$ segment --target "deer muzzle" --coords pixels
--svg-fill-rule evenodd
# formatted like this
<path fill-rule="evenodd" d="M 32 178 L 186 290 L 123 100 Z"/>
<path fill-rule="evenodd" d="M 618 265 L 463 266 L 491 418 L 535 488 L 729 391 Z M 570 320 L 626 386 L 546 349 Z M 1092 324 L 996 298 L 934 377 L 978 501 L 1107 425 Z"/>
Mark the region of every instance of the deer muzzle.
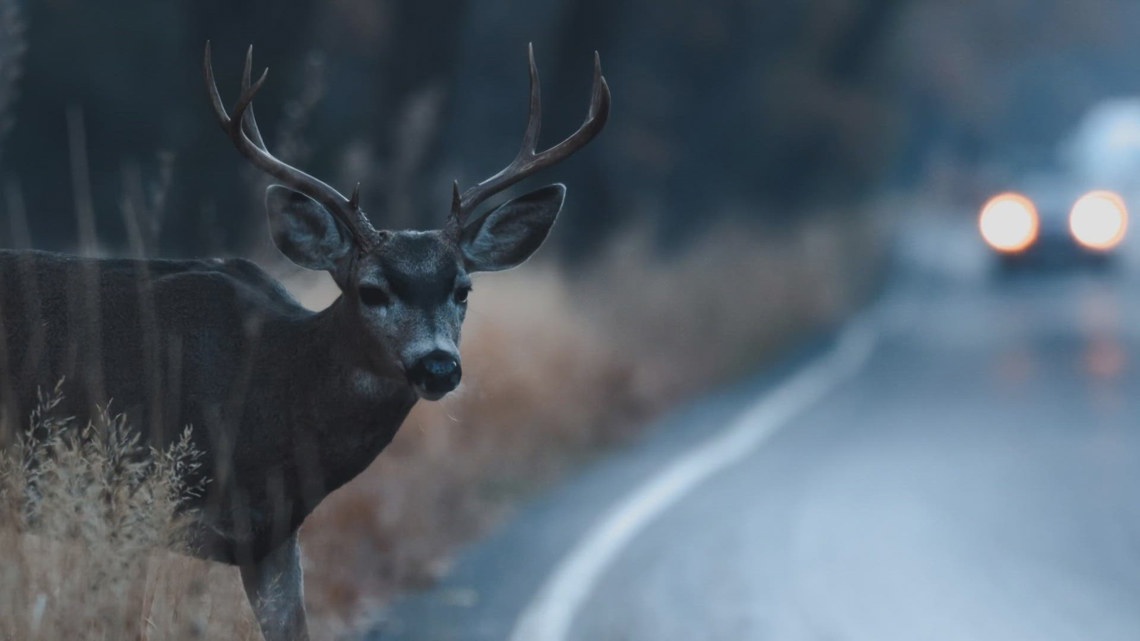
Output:
<path fill-rule="evenodd" d="M 418 360 L 407 372 L 408 378 L 418 395 L 426 400 L 438 400 L 456 388 L 461 380 L 462 368 L 456 355 L 443 350 L 435 350 Z"/>

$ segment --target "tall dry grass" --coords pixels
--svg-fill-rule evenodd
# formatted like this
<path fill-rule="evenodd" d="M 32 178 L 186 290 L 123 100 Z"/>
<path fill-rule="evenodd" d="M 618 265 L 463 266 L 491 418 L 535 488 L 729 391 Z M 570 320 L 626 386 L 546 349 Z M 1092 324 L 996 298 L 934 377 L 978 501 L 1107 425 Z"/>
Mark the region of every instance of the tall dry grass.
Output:
<path fill-rule="evenodd" d="M 684 398 L 755 365 L 806 332 L 835 323 L 867 294 L 881 253 L 878 232 L 862 218 L 823 218 L 781 235 L 727 228 L 710 234 L 683 254 L 661 258 L 637 233 L 610 246 L 584 273 L 574 277 L 542 263 L 476 279 L 463 344 L 465 375 L 461 388 L 441 402 L 418 404 L 393 443 L 363 475 L 324 501 L 302 529 L 307 596 L 315 639 L 352 637 L 386 599 L 399 591 L 427 586 L 447 571 L 453 549 L 498 523 L 517 501 L 604 448 L 634 438 L 648 418 Z M 0 464 L 0 641 L 52 639 L 255 639 L 259 637 L 235 569 L 155 550 L 181 545 L 184 521 L 176 514 L 180 497 L 195 490 L 181 483 L 197 457 L 186 444 L 166 452 L 144 452 L 123 419 L 106 412 L 82 430 L 73 420 L 55 416 L 58 394 L 46 395 L 23 440 Z M 319 308 L 337 295 L 330 282 L 299 275 L 291 286 L 304 303 Z"/>
<path fill-rule="evenodd" d="M 640 233 L 613 244 L 581 275 L 573 278 L 547 265 L 531 264 L 517 271 L 478 277 L 463 337 L 464 381 L 459 390 L 439 403 L 419 403 L 392 444 L 363 475 L 325 500 L 302 529 L 308 602 L 317 638 L 350 635 L 376 612 L 375 606 L 399 591 L 427 586 L 447 571 L 453 549 L 498 522 L 516 501 L 602 448 L 632 439 L 649 417 L 691 395 L 751 368 L 805 333 L 834 324 L 864 299 L 873 285 L 882 252 L 881 236 L 866 216 L 848 218 L 826 217 L 781 234 L 727 227 L 710 234 L 680 256 L 658 257 Z M 297 290 L 315 306 L 334 294 L 309 282 Z"/>
<path fill-rule="evenodd" d="M 418 405 L 389 449 L 362 476 L 329 498 L 307 522 L 303 534 L 307 594 L 317 639 L 349 633 L 368 618 L 370 608 L 399 590 L 427 585 L 447 570 L 451 549 L 499 521 L 514 502 L 603 447 L 631 439 L 646 418 L 691 394 L 754 365 L 796 335 L 835 322 L 868 288 L 880 252 L 875 231 L 861 218 L 825 218 L 777 236 L 728 228 L 709 235 L 682 255 L 660 260 L 638 234 L 613 244 L 583 276 L 573 277 L 541 264 L 478 280 L 465 332 L 463 387 L 443 402 Z M 122 418 L 105 412 L 87 427 L 55 414 L 59 394 L 46 396 L 24 440 L 0 459 L 0 641 L 64 639 L 258 639 L 258 633 L 235 570 L 161 550 L 183 545 L 185 521 L 176 514 L 180 499 L 194 489 L 181 484 L 196 455 L 186 443 L 166 452 L 143 451 Z M 137 166 L 125 171 L 123 214 L 135 254 L 146 255 L 155 247 L 173 160 L 162 157 L 159 184 L 145 191 Z M 396 187 L 415 174 L 438 121 L 438 87 L 410 98 L 392 172 L 350 171 L 394 175 Z M 6 129 L 25 43 L 17 3 L 0 0 L 0 31 L 10 46 L 0 53 L 0 138 Z M 280 154 L 304 157 L 303 123 L 321 94 L 321 66 L 314 58 L 306 68 L 304 92 L 288 113 Z M 298 277 L 294 291 L 317 307 L 335 296 L 331 283 Z M 16 240 L 28 236 L 16 182 L 6 190 Z M 81 116 L 77 111 L 69 121 L 77 167 L 86 165 Z M 410 216 L 409 196 L 387 186 L 388 208 L 397 218 Z M 375 162 L 372 149 L 355 149 L 348 159 L 359 166 Z M 80 225 L 92 229 L 90 198 L 79 198 Z M 90 177 L 77 170 L 72 180 L 82 193 Z M 260 203 L 264 178 L 259 177 L 251 199 Z"/>
<path fill-rule="evenodd" d="M 132 639 L 152 641 L 215 638 L 256 639 L 251 614 L 233 606 L 235 595 L 226 593 L 225 585 L 236 587 L 236 576 L 226 580 L 217 569 L 169 551 L 187 551 L 191 514 L 181 511 L 185 501 L 203 491 L 201 482 L 191 482 L 203 454 L 192 446 L 189 431 L 165 451 L 146 448 L 126 418 L 104 409 L 85 425 L 59 413 L 63 386 L 42 394 L 27 426 L 0 457 L 0 640 L 29 641 Z"/>

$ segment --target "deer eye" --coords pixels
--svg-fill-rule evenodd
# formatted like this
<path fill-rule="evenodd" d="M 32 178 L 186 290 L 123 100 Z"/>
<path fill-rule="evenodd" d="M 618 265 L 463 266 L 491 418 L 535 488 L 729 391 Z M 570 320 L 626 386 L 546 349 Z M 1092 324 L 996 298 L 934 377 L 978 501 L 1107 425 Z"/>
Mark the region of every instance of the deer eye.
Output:
<path fill-rule="evenodd" d="M 462 286 L 457 288 L 454 294 L 454 299 L 457 304 L 463 305 L 468 302 L 468 297 L 472 288 L 469 286 Z"/>
<path fill-rule="evenodd" d="M 361 302 L 365 305 L 371 307 L 385 306 L 389 304 L 390 300 L 389 296 L 383 289 L 373 286 L 362 286 L 358 289 Z"/>

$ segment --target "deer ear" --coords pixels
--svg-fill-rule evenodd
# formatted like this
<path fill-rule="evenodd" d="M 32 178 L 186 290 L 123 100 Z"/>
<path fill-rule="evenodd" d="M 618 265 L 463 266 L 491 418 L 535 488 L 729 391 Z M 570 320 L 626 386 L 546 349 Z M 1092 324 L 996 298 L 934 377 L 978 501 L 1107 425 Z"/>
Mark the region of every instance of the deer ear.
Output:
<path fill-rule="evenodd" d="M 485 216 L 469 224 L 463 230 L 460 245 L 468 271 L 497 271 L 512 268 L 522 263 L 535 252 L 546 238 L 562 206 L 565 196 L 565 185 L 555 184 L 531 192 L 502 204 Z"/>
<path fill-rule="evenodd" d="M 352 248 L 351 237 L 323 205 L 297 191 L 278 185 L 273 185 L 267 188 L 266 202 L 270 231 L 275 244 L 284 255 L 297 265 L 310 269 L 336 272 Z"/>

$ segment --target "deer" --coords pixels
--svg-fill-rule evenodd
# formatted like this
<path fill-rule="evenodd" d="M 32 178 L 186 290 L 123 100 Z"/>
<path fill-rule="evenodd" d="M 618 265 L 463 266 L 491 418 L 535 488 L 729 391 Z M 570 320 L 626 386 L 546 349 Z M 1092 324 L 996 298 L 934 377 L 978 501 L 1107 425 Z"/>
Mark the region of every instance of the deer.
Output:
<path fill-rule="evenodd" d="M 481 205 L 526 178 L 573 155 L 597 136 L 609 118 L 610 92 L 596 51 L 588 115 L 576 132 L 544 151 L 537 150 L 541 119 L 540 89 L 533 45 L 528 46 L 530 84 L 529 113 L 520 151 L 504 169 L 460 192 L 458 180 L 453 184 L 450 212 L 441 228 L 429 230 L 377 230 L 361 207 L 359 183 L 349 196 L 269 153 L 251 106 L 269 71 L 251 83 L 252 47 L 246 53 L 240 96 L 228 111 L 215 82 L 209 41 L 202 60 L 206 91 L 216 120 L 241 156 L 276 182 L 264 192 L 270 235 L 282 255 L 304 269 L 328 272 L 341 294 L 320 312 L 305 309 L 263 269 L 245 258 L 92 258 L 35 250 L 0 250 L 0 408 L 6 418 L 27 416 L 41 381 L 65 378 L 77 389 L 66 401 L 79 416 L 111 398 L 140 428 L 147 443 L 163 448 L 190 425 L 195 446 L 206 455 L 199 473 L 209 483 L 188 505 L 194 515 L 193 555 L 236 566 L 265 641 L 308 640 L 297 528 L 325 497 L 364 471 L 389 443 L 417 401 L 438 401 L 461 382 L 460 338 L 474 273 L 506 270 L 525 262 L 545 240 L 564 202 L 566 187 L 558 183 L 535 189 L 476 215 Z"/>

